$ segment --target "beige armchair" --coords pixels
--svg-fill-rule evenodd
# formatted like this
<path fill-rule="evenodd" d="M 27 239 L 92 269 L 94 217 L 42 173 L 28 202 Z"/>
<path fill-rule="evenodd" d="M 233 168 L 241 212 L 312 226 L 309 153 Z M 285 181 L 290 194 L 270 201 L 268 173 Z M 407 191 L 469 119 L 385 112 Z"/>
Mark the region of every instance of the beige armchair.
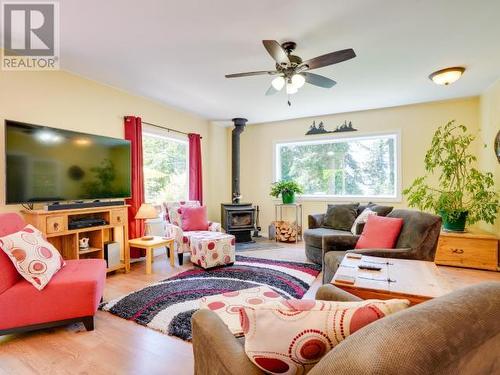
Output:
<path fill-rule="evenodd" d="M 465 288 L 394 314 L 370 324 L 347 338 L 327 354 L 309 373 L 310 375 L 331 374 L 461 374 L 487 374 L 500 373 L 500 282 L 489 282 Z M 264 374 L 246 356 L 244 348 L 244 340 L 235 338 L 215 313 L 209 310 L 199 310 L 192 317 L 193 345 L 196 375 L 251 375 Z M 315 299 L 347 301 L 359 299 L 331 285 L 324 285 L 318 291 Z"/>

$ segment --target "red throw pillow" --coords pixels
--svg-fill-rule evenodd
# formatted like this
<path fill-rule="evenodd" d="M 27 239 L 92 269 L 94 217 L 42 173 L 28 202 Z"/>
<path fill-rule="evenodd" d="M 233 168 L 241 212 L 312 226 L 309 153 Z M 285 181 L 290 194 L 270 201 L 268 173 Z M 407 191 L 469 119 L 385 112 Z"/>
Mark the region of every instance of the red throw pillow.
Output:
<path fill-rule="evenodd" d="M 207 215 L 207 210 L 206 206 L 192 207 L 185 206 L 181 208 L 181 213 L 182 231 L 204 231 L 208 230 L 209 225 Z"/>
<path fill-rule="evenodd" d="M 356 249 L 366 249 L 371 248 L 390 249 L 394 248 L 402 227 L 403 225 L 403 219 L 397 218 L 378 216 L 373 215 L 368 217 L 368 218 L 361 235 L 355 246 Z"/>

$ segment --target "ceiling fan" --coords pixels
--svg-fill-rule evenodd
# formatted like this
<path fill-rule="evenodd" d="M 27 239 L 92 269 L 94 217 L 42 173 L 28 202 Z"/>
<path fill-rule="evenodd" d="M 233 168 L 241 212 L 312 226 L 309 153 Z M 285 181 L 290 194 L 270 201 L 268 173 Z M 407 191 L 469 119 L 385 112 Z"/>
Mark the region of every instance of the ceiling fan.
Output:
<path fill-rule="evenodd" d="M 298 56 L 292 54 L 296 47 L 296 43 L 291 41 L 285 42 L 280 45 L 276 40 L 263 40 L 262 42 L 266 50 L 276 62 L 276 69 L 274 70 L 229 74 L 224 77 L 231 78 L 265 75 L 275 76 L 269 88 L 266 92 L 266 95 L 273 95 L 285 88 L 287 95 L 295 94 L 305 83 L 307 83 L 324 88 L 331 88 L 337 83 L 333 80 L 324 76 L 308 72 L 311 70 L 339 63 L 357 57 L 353 49 L 346 49 L 333 52 L 304 61 Z M 290 106 L 290 101 L 287 102 Z"/>

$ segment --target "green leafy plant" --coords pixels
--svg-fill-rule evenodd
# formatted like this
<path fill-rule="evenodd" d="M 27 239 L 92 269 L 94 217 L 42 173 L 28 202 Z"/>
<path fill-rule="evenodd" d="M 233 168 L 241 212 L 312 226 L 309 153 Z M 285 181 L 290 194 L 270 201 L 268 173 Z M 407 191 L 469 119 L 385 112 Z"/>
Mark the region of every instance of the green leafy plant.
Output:
<path fill-rule="evenodd" d="M 282 180 L 272 184 L 271 189 L 270 195 L 276 198 L 277 198 L 282 194 L 292 194 L 299 193 L 297 194 L 303 193 L 303 190 L 301 186 L 296 182 L 292 180 Z"/>
<path fill-rule="evenodd" d="M 425 168 L 427 175 L 416 179 L 411 186 L 402 192 L 407 196 L 409 206 L 418 208 L 422 210 L 432 210 L 442 216 L 444 221 L 457 221 L 461 216 L 466 215 L 468 224 L 473 224 L 479 221 L 483 221 L 493 224 L 496 219 L 499 206 L 499 195 L 494 186 L 494 179 L 492 173 L 483 173 L 475 168 L 476 157 L 470 153 L 469 147 L 476 137 L 467 133 L 467 128 L 463 125 L 459 125 L 452 121 L 438 128 L 433 137 L 430 149 L 425 154 Z M 438 175 L 438 187 L 432 187 L 427 182 L 428 178 L 434 174 Z"/>

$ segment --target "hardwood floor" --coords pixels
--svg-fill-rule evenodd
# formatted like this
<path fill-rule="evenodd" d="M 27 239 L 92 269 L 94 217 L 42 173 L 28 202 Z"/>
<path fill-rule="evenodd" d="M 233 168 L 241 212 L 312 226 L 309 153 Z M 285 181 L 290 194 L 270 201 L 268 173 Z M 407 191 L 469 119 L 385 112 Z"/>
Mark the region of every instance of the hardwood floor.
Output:
<path fill-rule="evenodd" d="M 86 332 L 81 324 L 34 332 L 0 337 L 0 375 L 57 374 L 172 374 L 179 375 L 193 373 L 193 361 L 191 344 L 117 317 L 111 314 L 97 311 L 94 332 Z M 184 266 L 172 268 L 164 255 L 155 258 L 152 275 L 145 275 L 145 262 L 133 263 L 129 274 L 117 273 L 108 276 L 104 296 L 105 300 L 109 300 L 143 287 L 147 284 L 166 278 L 184 270 L 191 266 L 186 255 Z M 500 272 L 482 271 L 449 267 L 438 267 L 453 289 L 487 280 L 500 280 Z M 284 248 L 269 250 L 248 251 L 239 254 L 257 257 L 305 261 L 303 243 Z M 304 298 L 312 298 L 321 284 L 319 276 Z"/>

